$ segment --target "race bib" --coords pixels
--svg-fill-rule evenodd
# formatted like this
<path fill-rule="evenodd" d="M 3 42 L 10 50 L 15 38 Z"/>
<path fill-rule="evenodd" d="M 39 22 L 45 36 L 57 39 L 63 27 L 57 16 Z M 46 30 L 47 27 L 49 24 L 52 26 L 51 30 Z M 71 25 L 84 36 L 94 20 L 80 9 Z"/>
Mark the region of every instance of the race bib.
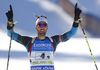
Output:
<path fill-rule="evenodd" d="M 40 52 L 36 51 L 38 52 L 34 51 L 36 52 L 31 52 L 31 59 L 30 57 L 31 63 L 31 70 L 54 70 L 54 64 L 53 57 L 54 59 L 53 53 L 53 52 L 48 51 L 50 52 L 46 51 L 38 51 Z"/>

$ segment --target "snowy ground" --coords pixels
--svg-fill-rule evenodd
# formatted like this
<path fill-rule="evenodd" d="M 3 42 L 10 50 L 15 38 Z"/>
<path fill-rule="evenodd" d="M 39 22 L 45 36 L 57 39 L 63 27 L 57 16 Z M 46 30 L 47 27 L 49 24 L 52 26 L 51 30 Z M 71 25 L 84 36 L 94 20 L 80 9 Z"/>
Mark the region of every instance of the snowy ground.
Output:
<path fill-rule="evenodd" d="M 35 24 L 32 23 L 35 23 L 35 18 L 36 18 L 33 14 L 33 12 L 36 12 L 36 14 L 41 15 L 46 15 L 48 18 L 49 25 L 49 29 L 47 33 L 47 35 L 52 36 L 50 35 L 60 34 L 64 32 L 69 31 L 72 25 L 73 21 L 73 17 L 69 16 L 69 14 L 65 12 L 62 8 L 55 4 L 47 0 L 41 0 L 43 1 L 37 0 L 14 0 L 12 1 L 2 0 L 2 2 L 0 2 L 0 9 L 3 9 L 1 10 L 0 11 L 0 16 L 3 16 L 1 17 L 0 18 L 0 70 L 6 70 L 8 54 L 10 39 L 7 35 L 6 28 L 6 19 L 5 12 L 7 12 L 9 8 L 9 4 L 11 4 L 13 6 L 14 14 L 14 21 L 16 21 L 17 19 L 18 22 L 15 27 L 14 31 L 19 33 L 22 35 L 36 36 Z M 62 70 L 63 67 L 63 70 L 96 70 L 90 53 L 88 47 L 84 38 L 81 30 L 79 26 L 79 28 L 77 34 L 68 41 L 63 43 L 60 43 L 57 48 L 55 55 L 55 70 Z M 9 63 L 9 70 L 28 70 L 30 69 L 30 65 L 28 57 L 28 55 L 25 48 L 20 44 L 19 44 L 14 41 L 12 41 L 11 55 Z M 91 34 L 85 31 L 87 35 L 90 46 L 98 67 L 100 70 L 100 50 L 99 52 L 100 46 L 100 38 L 92 38 Z"/>
<path fill-rule="evenodd" d="M 63 43 L 61 43 L 59 44 L 56 51 L 55 56 L 55 70 L 62 70 L 62 67 L 65 70 L 96 70 L 91 56 L 89 51 L 88 47 L 84 38 L 73 38 L 68 41 Z M 9 63 L 10 63 L 9 66 L 9 70 L 29 70 L 30 66 L 29 59 L 28 60 L 28 55 L 25 48 L 20 44 L 19 44 L 14 41 L 12 41 L 11 55 Z M 9 46 L 9 39 L 11 38 L 7 37 L 6 33 L 5 33 L 1 31 L 0 32 L 1 32 L 0 41 L 1 45 L 0 43 L 0 70 L 6 70 L 7 63 L 7 59 Z M 96 61 L 98 67 L 100 70 L 100 52 L 99 48 L 100 50 L 99 44 L 100 46 L 100 39 L 90 38 L 88 38 L 89 43 L 92 50 L 92 52 Z"/>

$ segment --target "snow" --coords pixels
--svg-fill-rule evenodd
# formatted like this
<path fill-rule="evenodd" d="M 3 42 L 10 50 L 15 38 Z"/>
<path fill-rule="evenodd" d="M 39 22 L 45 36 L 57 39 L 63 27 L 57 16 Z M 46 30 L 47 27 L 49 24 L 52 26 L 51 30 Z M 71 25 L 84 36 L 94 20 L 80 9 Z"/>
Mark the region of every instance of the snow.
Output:
<path fill-rule="evenodd" d="M 73 17 L 72 17 L 68 14 L 59 6 L 58 5 L 51 2 L 47 0 L 41 1 L 40 3 L 40 0 L 16 0 L 9 2 L 11 1 L 2 0 L 2 2 L 0 2 L 0 8 L 2 8 L 2 12 L 0 9 L 0 16 L 3 16 L 1 17 L 0 18 L 0 70 L 6 70 L 8 54 L 10 39 L 7 35 L 6 28 L 6 20 L 5 11 L 6 13 L 9 9 L 9 4 L 11 4 L 13 8 L 14 12 L 14 21 L 18 20 L 18 22 L 15 26 L 14 31 L 22 35 L 31 36 L 36 36 L 35 24 L 35 17 L 33 14 L 34 11 L 37 15 L 46 15 L 48 18 L 49 25 L 49 29 L 47 33 L 48 36 L 59 34 L 61 34 L 67 31 L 69 31 L 72 25 L 73 21 Z M 66 42 L 63 43 L 63 42 L 58 45 L 55 55 L 55 60 L 54 58 L 55 64 L 55 69 L 58 70 L 62 70 L 62 68 L 65 70 L 96 70 L 88 47 L 82 32 L 80 26 L 77 33 L 77 34 L 71 38 L 71 39 Z M 30 65 L 27 52 L 24 46 L 14 41 L 12 41 L 11 54 L 10 60 L 9 63 L 9 70 L 28 70 L 30 69 Z M 86 31 L 85 31 L 88 38 L 89 43 L 92 50 L 92 52 L 96 61 L 98 68 L 100 68 L 100 50 L 99 52 L 100 46 L 99 48 L 100 42 L 100 38 L 92 38 L 92 35 Z M 49 6 L 44 6 L 47 5 Z"/>
<path fill-rule="evenodd" d="M 94 65 L 93 60 L 90 53 L 89 49 L 86 42 L 84 38 L 71 38 L 70 40 L 65 42 L 61 42 L 58 46 L 55 54 L 55 60 L 54 58 L 55 64 L 54 62 L 55 68 L 55 70 L 61 70 L 62 68 L 66 70 L 81 70 L 79 69 L 84 70 L 96 70 Z M 30 66 L 30 65 L 27 52 L 24 46 L 14 41 L 12 41 L 11 54 L 9 55 L 11 55 L 9 63 L 9 70 L 29 70 Z M 1 45 L 0 50 L 0 70 L 6 70 L 7 62 L 8 53 L 10 38 L 8 37 L 7 36 L 5 32 L 0 31 L 0 43 L 1 41 L 0 47 Z M 100 38 L 96 39 L 98 38 L 88 38 L 88 39 L 90 46 L 91 50 L 92 48 L 92 52 L 96 61 L 98 68 L 100 68 L 100 50 L 99 52 L 100 46 L 99 48 L 100 43 L 98 42 L 100 42 Z"/>

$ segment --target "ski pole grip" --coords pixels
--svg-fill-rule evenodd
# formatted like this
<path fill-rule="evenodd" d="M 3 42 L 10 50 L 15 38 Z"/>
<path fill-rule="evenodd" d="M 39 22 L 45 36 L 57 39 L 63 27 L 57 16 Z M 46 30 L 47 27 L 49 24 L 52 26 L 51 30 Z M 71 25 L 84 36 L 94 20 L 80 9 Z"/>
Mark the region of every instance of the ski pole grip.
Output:
<path fill-rule="evenodd" d="M 81 22 L 80 20 L 80 25 L 83 30 L 83 27 Z"/>

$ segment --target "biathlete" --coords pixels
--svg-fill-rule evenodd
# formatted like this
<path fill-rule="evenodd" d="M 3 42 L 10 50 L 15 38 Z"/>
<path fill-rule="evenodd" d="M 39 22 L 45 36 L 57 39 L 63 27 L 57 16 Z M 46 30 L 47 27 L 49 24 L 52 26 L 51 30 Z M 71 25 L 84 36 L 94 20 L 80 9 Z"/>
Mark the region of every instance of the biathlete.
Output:
<path fill-rule="evenodd" d="M 11 36 L 11 31 L 12 33 L 12 39 L 19 43 L 20 43 L 26 47 L 24 48 L 26 48 L 29 55 L 30 63 L 30 69 L 33 70 L 54 70 L 54 53 L 56 50 L 57 46 L 60 42 L 64 42 L 68 40 L 74 35 L 76 34 L 79 24 L 80 15 L 82 11 L 78 8 L 77 7 L 77 3 L 76 3 L 74 12 L 75 14 L 74 21 L 72 27 L 70 31 L 64 33 L 64 34 L 52 36 L 50 37 L 46 36 L 46 33 L 48 29 L 48 26 L 47 17 L 46 17 L 42 15 L 38 16 L 36 19 L 36 24 L 35 22 L 36 26 L 35 28 L 37 31 L 37 37 L 31 38 L 33 37 L 23 36 L 19 34 L 14 32 L 14 31 L 12 32 L 14 26 L 13 21 L 13 12 L 11 4 L 10 6 L 10 10 L 6 13 L 7 19 L 8 17 L 7 26 L 7 34 L 10 38 Z"/>

